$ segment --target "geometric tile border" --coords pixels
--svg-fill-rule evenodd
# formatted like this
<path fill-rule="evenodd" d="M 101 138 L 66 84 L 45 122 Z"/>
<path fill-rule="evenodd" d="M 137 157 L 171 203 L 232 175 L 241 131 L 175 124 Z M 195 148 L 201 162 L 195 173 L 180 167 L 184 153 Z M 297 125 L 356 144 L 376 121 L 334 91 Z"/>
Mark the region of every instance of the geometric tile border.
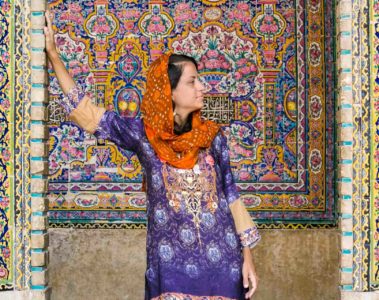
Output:
<path fill-rule="evenodd" d="M 32 54 L 31 63 L 31 82 L 32 86 L 31 93 L 31 152 L 30 163 L 31 185 L 31 201 L 32 211 L 31 224 L 32 228 L 31 241 L 31 290 L 43 291 L 47 298 L 49 289 L 48 284 L 48 236 L 47 229 L 48 225 L 47 216 L 48 205 L 46 196 L 47 190 L 48 160 L 48 129 L 46 124 L 47 120 L 47 103 L 48 99 L 47 92 L 47 65 L 46 56 L 44 52 L 45 46 L 45 39 L 44 34 L 46 1 L 42 0 L 31 0 L 31 50 Z"/>
<path fill-rule="evenodd" d="M 364 292 L 369 290 L 369 276 L 370 230 L 370 121 L 370 95 L 367 91 L 370 89 L 369 46 L 369 22 L 368 18 L 362 18 L 368 13 L 368 1 L 353 1 L 352 5 L 352 21 L 346 24 L 346 29 L 352 31 L 352 69 L 353 121 L 354 125 L 353 138 L 353 244 L 353 290 Z"/>
<path fill-rule="evenodd" d="M 15 113 L 14 104 L 14 99 L 15 83 L 11 75 L 14 74 L 15 64 L 13 43 L 15 35 L 15 23 L 13 17 L 13 13 L 14 5 L 7 0 L 0 0 L 0 125 L 0 197 L 0 291 L 10 290 L 14 289 L 15 267 L 15 247 L 16 241 L 15 234 L 15 200 L 14 189 L 15 179 L 13 175 L 15 171 L 14 161 L 16 152 L 13 146 L 14 126 L 14 117 Z"/>
<path fill-rule="evenodd" d="M 370 0 L 368 12 L 369 12 L 370 28 L 369 42 L 370 50 L 369 56 L 370 84 L 370 100 L 371 112 L 370 129 L 371 133 L 370 138 L 371 142 L 370 147 L 370 216 L 370 285 L 370 290 L 379 290 L 379 178 L 378 174 L 379 166 L 379 129 L 379 83 L 378 79 L 379 69 L 379 37 L 378 33 L 379 21 L 379 5 L 378 0 Z"/>
<path fill-rule="evenodd" d="M 15 185 L 14 189 L 15 209 L 14 221 L 15 227 L 15 277 L 14 286 L 16 290 L 30 289 L 31 273 L 31 255 L 30 251 L 31 233 L 30 181 L 30 167 L 29 163 L 30 149 L 30 101 L 31 85 L 30 81 L 31 77 L 30 62 L 31 58 L 30 47 L 31 42 L 29 33 L 31 28 L 30 19 L 30 6 L 28 1 L 22 0 L 18 0 L 14 2 L 14 11 L 17 16 L 15 19 L 14 46 L 14 57 L 15 65 L 14 74 L 10 74 L 14 79 L 14 122 L 15 134 L 12 138 L 14 139 L 15 163 Z"/>
<path fill-rule="evenodd" d="M 352 181 L 353 173 L 352 169 L 353 159 L 353 114 L 352 79 L 352 39 L 351 35 L 352 9 L 352 4 L 351 0 L 345 0 L 336 2 L 337 33 L 336 40 L 338 85 L 337 94 L 337 140 L 338 152 L 337 156 L 338 164 L 337 184 L 338 198 L 340 206 L 340 213 L 339 217 L 341 232 L 340 274 L 341 278 L 340 282 L 342 291 L 351 291 L 353 288 L 353 278 L 352 274 L 353 270 L 353 231 L 352 216 L 353 212 L 352 191 Z"/>

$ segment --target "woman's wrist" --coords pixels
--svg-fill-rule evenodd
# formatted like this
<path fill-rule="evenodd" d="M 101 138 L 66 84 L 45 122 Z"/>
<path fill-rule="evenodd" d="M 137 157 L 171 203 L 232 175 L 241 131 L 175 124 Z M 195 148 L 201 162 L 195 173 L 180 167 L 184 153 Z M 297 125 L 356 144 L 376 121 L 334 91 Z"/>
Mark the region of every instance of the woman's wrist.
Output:
<path fill-rule="evenodd" d="M 60 59 L 59 52 L 58 54 L 57 50 L 49 50 L 48 52 L 47 50 L 47 55 L 50 61 L 53 62 Z"/>
<path fill-rule="evenodd" d="M 248 247 L 243 247 L 242 251 L 245 258 L 248 257 L 252 258 L 251 249 Z"/>
<path fill-rule="evenodd" d="M 244 247 L 243 250 L 243 258 L 244 262 L 245 262 L 252 266 L 253 269 L 255 270 L 253 258 L 253 256 L 251 252 L 251 249 L 248 247 Z"/>

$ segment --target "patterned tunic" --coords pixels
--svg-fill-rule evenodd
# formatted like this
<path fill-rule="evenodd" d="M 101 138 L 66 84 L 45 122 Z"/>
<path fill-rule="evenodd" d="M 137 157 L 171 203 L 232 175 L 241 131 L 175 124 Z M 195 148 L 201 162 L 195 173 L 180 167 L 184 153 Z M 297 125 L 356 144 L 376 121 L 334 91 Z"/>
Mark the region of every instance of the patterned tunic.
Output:
<path fill-rule="evenodd" d="M 177 169 L 160 160 L 146 137 L 142 119 L 123 118 L 114 112 L 107 111 L 100 114 L 94 134 L 99 138 L 110 140 L 119 146 L 136 153 L 145 172 L 147 192 L 147 213 L 148 217 L 147 246 L 147 269 L 145 275 L 145 299 L 244 299 L 244 290 L 242 284 L 242 259 L 241 246 L 254 247 L 261 238 L 254 223 L 238 235 L 231 208 L 237 202 L 239 197 L 229 164 L 229 155 L 226 138 L 220 132 L 214 140 L 210 148 L 201 150 L 196 164 L 193 169 Z M 79 105 L 83 97 L 80 88 L 75 88 L 70 93 L 63 105 L 74 121 L 86 128 L 85 124 L 80 124 L 86 118 L 81 115 L 88 114 L 90 109 L 97 109 L 87 100 L 88 104 Z"/>

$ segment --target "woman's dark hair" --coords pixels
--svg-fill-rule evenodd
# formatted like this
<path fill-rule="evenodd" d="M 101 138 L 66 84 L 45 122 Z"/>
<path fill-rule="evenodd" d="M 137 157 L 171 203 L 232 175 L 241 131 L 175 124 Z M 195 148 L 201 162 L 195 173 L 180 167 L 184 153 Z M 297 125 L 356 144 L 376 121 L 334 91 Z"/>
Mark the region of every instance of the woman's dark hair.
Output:
<path fill-rule="evenodd" d="M 176 88 L 177 86 L 183 71 L 183 67 L 182 63 L 189 62 L 194 64 L 197 70 L 198 69 L 198 65 L 195 59 L 189 56 L 181 54 L 173 54 L 169 57 L 168 68 L 168 73 L 171 89 L 172 90 Z M 175 122 L 174 127 L 174 132 L 177 136 L 187 132 L 191 131 L 192 127 L 192 112 L 188 118 L 186 124 L 180 128 Z M 173 102 L 173 110 L 175 104 Z"/>
<path fill-rule="evenodd" d="M 181 54 L 173 54 L 169 57 L 168 68 L 168 73 L 170 84 L 172 90 L 176 88 L 181 76 L 183 71 L 183 67 L 182 63 L 189 62 L 193 63 L 196 67 L 196 69 L 198 69 L 198 65 L 195 59 L 189 56 Z"/>

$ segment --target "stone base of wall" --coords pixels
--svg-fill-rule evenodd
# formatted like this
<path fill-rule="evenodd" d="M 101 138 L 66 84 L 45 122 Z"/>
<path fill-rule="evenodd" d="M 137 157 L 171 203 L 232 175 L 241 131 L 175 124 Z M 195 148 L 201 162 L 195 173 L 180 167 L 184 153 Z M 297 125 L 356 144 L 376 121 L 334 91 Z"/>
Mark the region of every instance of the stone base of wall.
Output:
<path fill-rule="evenodd" d="M 49 282 L 52 288 L 52 300 L 115 299 L 139 300 L 144 298 L 144 283 L 146 230 L 100 229 L 49 229 L 50 237 L 50 247 Z M 262 240 L 253 251 L 257 272 L 260 279 L 258 289 L 253 300 L 335 300 L 340 299 L 339 282 L 339 234 L 338 230 L 313 230 L 261 230 Z"/>
<path fill-rule="evenodd" d="M 47 289 L 46 291 L 34 291 L 30 290 L 20 291 L 6 291 L 0 292 L 0 299 L 3 300 L 46 300 L 50 299 L 51 293 L 51 289 Z"/>
<path fill-rule="evenodd" d="M 379 300 L 379 291 L 374 291 L 376 292 L 342 292 L 341 295 L 341 300 Z"/>

